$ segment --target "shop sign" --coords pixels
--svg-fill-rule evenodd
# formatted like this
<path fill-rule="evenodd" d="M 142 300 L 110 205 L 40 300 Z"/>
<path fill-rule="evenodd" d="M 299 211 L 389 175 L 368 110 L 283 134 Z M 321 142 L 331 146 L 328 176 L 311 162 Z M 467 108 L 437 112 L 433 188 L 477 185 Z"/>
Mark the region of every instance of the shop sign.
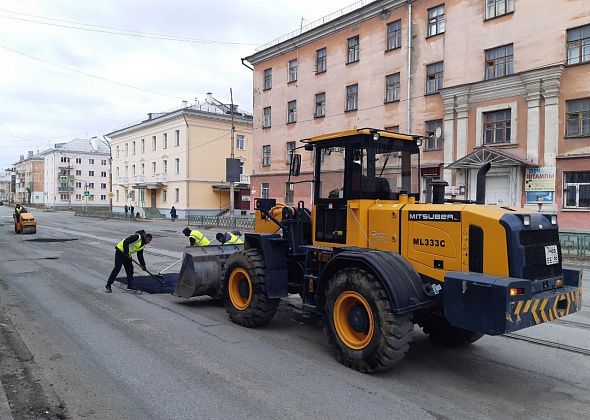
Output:
<path fill-rule="evenodd" d="M 420 168 L 421 174 L 421 176 L 426 177 L 439 177 L 440 175 L 440 171 L 438 166 L 434 167 L 429 167 L 423 168 L 425 167 Z"/>
<path fill-rule="evenodd" d="M 527 168 L 525 176 L 525 191 L 535 191 L 542 192 L 555 191 L 556 177 L 556 171 L 555 167 L 542 167 L 538 168 Z"/>

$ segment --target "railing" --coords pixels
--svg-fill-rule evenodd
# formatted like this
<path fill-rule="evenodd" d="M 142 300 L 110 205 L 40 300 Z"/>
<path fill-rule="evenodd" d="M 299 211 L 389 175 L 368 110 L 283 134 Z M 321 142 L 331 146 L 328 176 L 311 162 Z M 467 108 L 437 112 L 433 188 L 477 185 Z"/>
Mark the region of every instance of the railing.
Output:
<path fill-rule="evenodd" d="M 136 183 L 145 183 L 145 175 L 134 175 L 133 178 L 133 182 Z"/>
<path fill-rule="evenodd" d="M 240 176 L 240 180 L 239 182 L 243 184 L 250 184 L 250 176 L 248 175 L 241 174 Z"/>
<path fill-rule="evenodd" d="M 129 177 L 120 177 L 122 176 L 118 177 L 117 182 L 119 184 L 127 184 L 129 179 L 127 178 Z"/>
<path fill-rule="evenodd" d="M 567 258 L 581 260 L 590 259 L 590 234 L 580 233 L 567 233 L 559 233 L 562 253 L 563 258 Z"/>
<path fill-rule="evenodd" d="M 111 212 L 107 211 L 84 210 L 80 210 L 76 209 L 75 212 L 75 216 L 90 217 L 102 218 L 113 219 L 129 219 L 130 217 L 124 213 Z"/>
<path fill-rule="evenodd" d="M 254 229 L 254 222 L 255 218 L 251 216 L 235 216 L 237 217 L 224 216 L 191 215 L 187 216 L 187 224 L 203 227 L 224 227 L 229 228 Z"/>
<path fill-rule="evenodd" d="M 74 187 L 58 187 L 58 192 L 61 193 L 69 193 L 74 191 Z"/>
<path fill-rule="evenodd" d="M 167 182 L 167 174 L 154 174 L 152 178 L 153 180 L 153 182 Z"/>

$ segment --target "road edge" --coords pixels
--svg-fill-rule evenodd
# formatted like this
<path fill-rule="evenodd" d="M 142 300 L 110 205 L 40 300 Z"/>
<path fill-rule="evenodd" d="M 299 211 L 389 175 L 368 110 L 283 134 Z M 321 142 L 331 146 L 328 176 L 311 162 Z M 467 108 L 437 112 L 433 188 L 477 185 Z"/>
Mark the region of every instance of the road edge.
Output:
<path fill-rule="evenodd" d="M 8 402 L 8 399 L 5 392 L 2 382 L 0 380 L 0 418 L 3 419 L 10 420 L 14 420 L 14 417 L 12 416 L 12 412 Z"/>

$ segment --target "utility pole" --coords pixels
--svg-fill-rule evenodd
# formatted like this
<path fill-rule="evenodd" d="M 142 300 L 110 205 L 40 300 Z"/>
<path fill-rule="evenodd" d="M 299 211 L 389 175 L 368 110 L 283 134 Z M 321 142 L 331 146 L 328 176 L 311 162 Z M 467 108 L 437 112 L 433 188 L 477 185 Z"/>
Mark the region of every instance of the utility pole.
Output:
<path fill-rule="evenodd" d="M 231 151 L 230 155 L 231 159 L 234 159 L 234 149 L 235 145 L 234 140 L 235 127 L 234 124 L 234 113 L 233 92 L 230 86 L 230 94 L 231 106 L 230 110 L 231 118 Z M 230 180 L 230 217 L 233 222 L 234 218 L 234 209 L 235 205 L 234 192 L 234 182 Z"/>

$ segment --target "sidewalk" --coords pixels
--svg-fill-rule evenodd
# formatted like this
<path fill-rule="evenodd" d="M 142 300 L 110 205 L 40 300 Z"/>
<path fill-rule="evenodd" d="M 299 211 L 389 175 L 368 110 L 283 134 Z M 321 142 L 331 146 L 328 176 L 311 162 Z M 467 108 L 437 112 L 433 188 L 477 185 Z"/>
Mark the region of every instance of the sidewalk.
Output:
<path fill-rule="evenodd" d="M 12 413 L 2 384 L 0 381 L 0 419 L 7 420 L 13 420 L 13 418 Z"/>

